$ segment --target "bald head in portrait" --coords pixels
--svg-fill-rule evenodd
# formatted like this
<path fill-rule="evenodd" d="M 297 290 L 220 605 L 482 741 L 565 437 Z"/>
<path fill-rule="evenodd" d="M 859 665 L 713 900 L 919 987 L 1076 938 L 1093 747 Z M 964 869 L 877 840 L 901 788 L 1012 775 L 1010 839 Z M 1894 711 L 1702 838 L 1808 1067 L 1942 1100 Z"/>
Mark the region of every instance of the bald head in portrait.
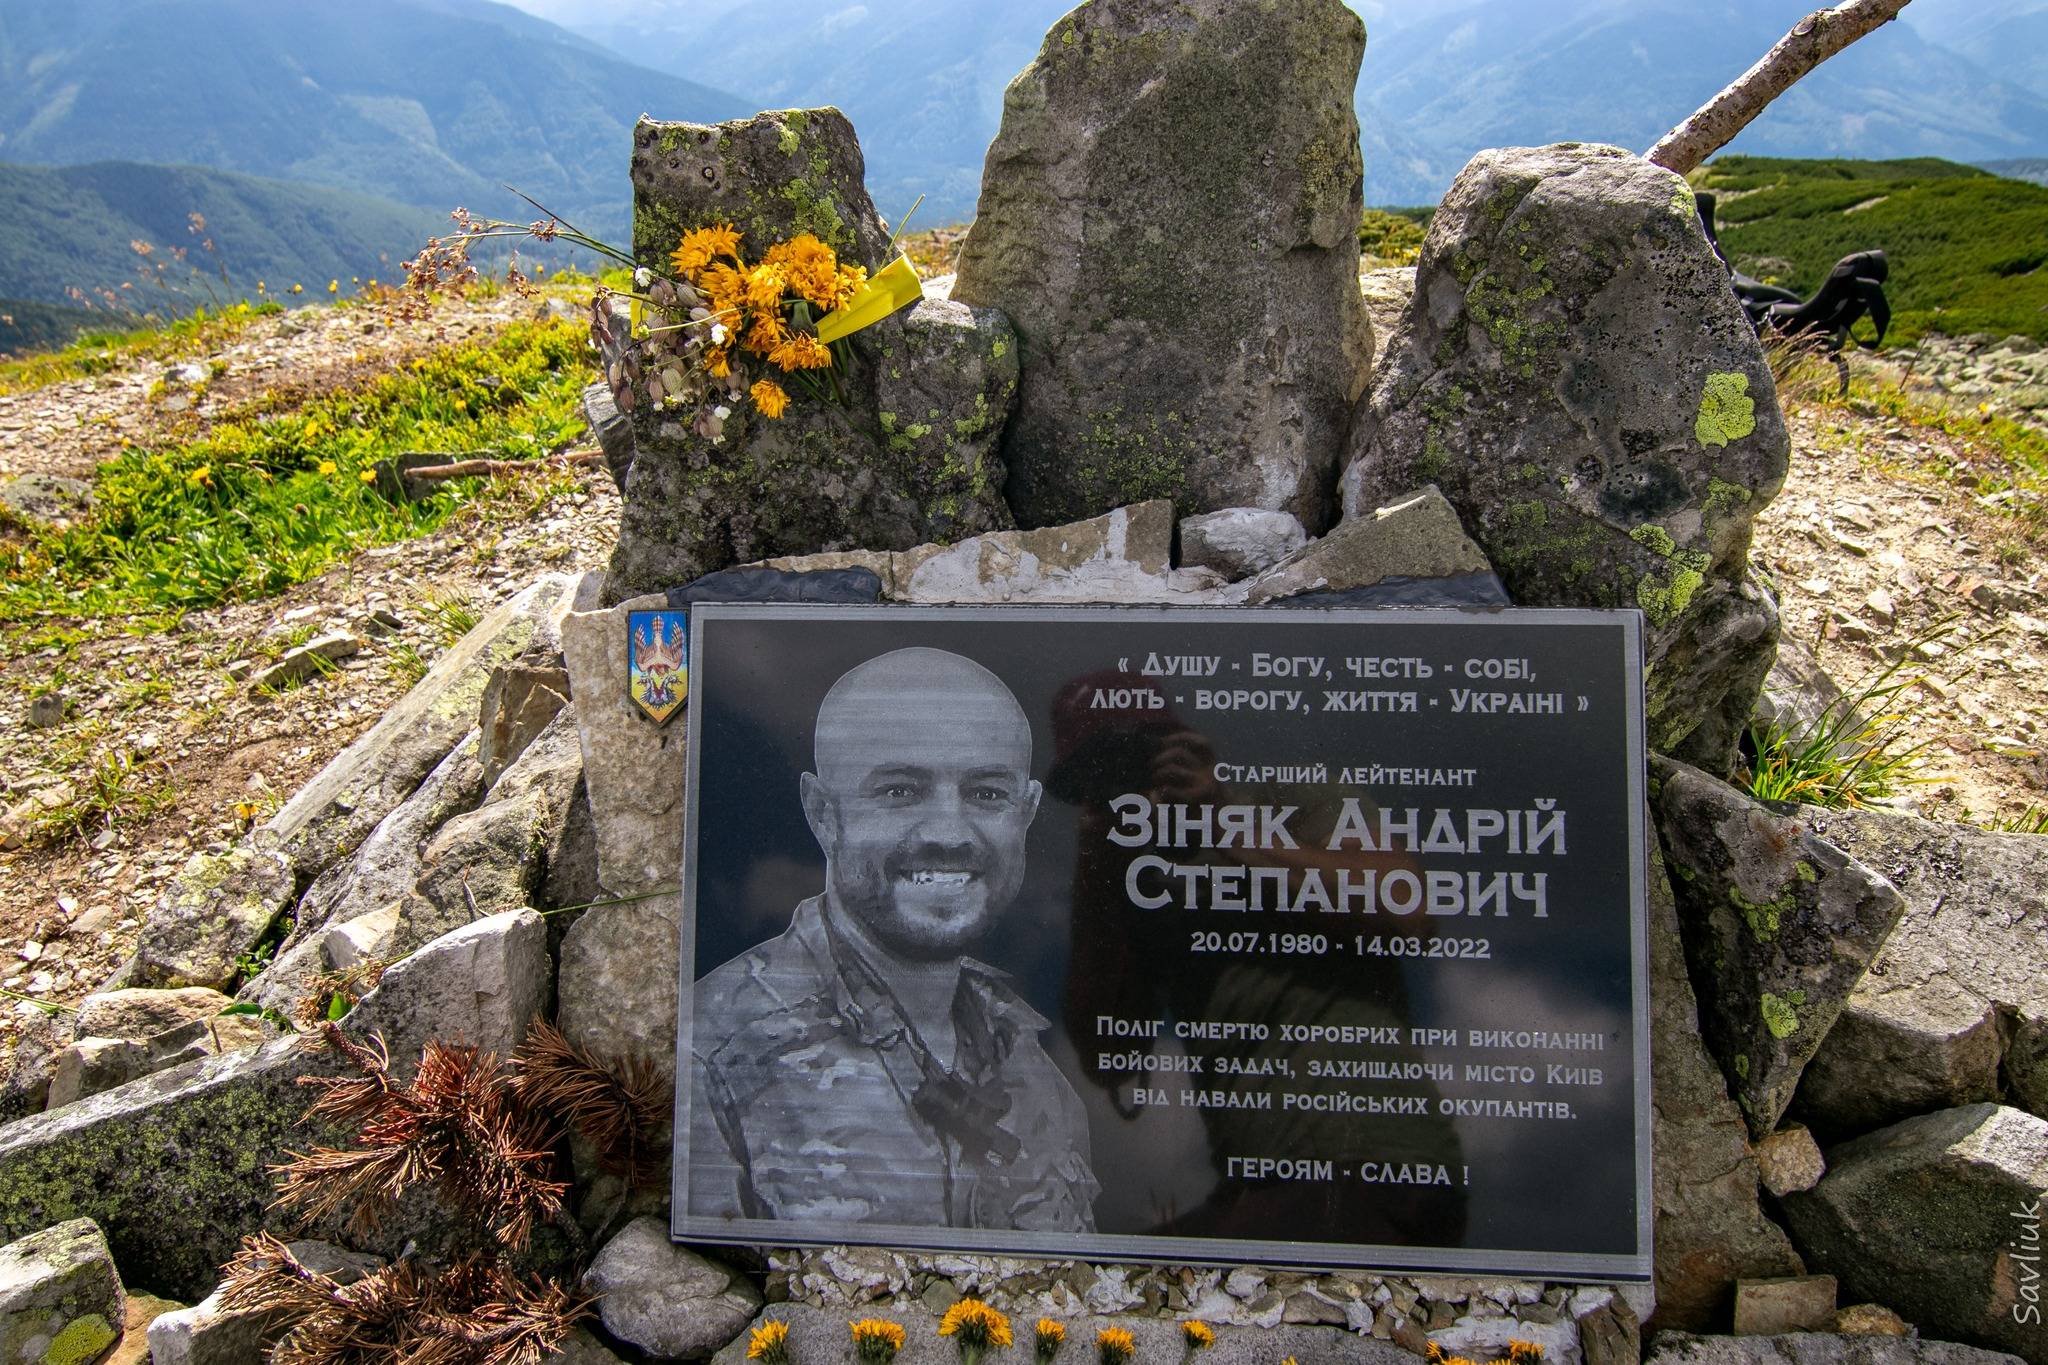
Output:
<path fill-rule="evenodd" d="M 1032 729 L 1011 691 L 982 665 L 947 651 L 910 647 L 853 667 L 828 692 L 816 714 L 813 767 L 799 783 L 803 814 L 825 860 L 825 891 L 796 905 L 788 930 L 709 973 L 693 992 L 690 1213 L 698 1216 L 1050 1231 L 1092 1231 L 1095 1184 L 1081 1102 L 1038 1042 L 1048 1023 L 1018 996 L 1003 973 L 971 956 L 1010 911 L 1025 880 L 1026 840 L 1043 792 L 1032 776 Z"/>

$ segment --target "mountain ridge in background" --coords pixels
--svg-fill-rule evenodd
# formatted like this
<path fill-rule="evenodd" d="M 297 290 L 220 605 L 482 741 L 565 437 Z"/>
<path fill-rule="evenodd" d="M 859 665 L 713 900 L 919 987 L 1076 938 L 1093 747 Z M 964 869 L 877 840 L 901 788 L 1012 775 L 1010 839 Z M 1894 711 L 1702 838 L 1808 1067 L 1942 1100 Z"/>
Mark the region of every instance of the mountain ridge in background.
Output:
<path fill-rule="evenodd" d="M 52 7 L 13 6 L 0 13 L 0 160 L 53 166 L 116 160 L 199 166 L 334 187 L 445 213 L 459 204 L 496 217 L 534 216 L 502 187 L 509 183 L 597 234 L 623 240 L 629 215 L 630 130 L 642 110 L 700 121 L 745 116 L 754 106 L 736 96 L 638 66 L 578 36 L 506 6 L 469 0 L 71 0 Z"/>
<path fill-rule="evenodd" d="M 1450 0 L 1400 5 L 1353 0 L 1368 22 L 1369 41 L 1356 99 L 1367 166 L 1367 203 L 1433 204 L 1468 158 L 1482 147 L 1568 140 L 1609 141 L 1641 151 L 1745 69 L 1812 7 L 1809 0 Z M 931 196 L 920 216 L 928 224 L 972 216 L 983 152 L 999 123 L 1002 88 L 1037 52 L 1045 32 L 1071 5 L 1065 0 L 1015 0 L 999 8 L 955 0 L 906 0 L 886 7 L 838 0 L 727 0 L 712 22 L 692 0 L 640 0 L 629 9 L 604 4 L 553 8 L 579 32 L 662 69 L 746 91 L 766 107 L 832 102 L 853 118 L 868 157 L 870 185 L 887 213 L 921 192 Z M 1808 75 L 1728 149 L 1737 154 L 1870 157 L 1939 156 L 1965 161 L 2048 154 L 2048 72 L 2035 84 L 2001 73 L 2034 69 L 1999 36 L 2048 16 L 2048 0 L 1971 0 L 1954 23 L 1971 50 L 1953 50 L 1931 39 L 1945 24 L 1890 24 Z"/>
<path fill-rule="evenodd" d="M 322 292 L 330 279 L 398 279 L 400 262 L 444 222 L 433 212 L 338 190 L 199 168 L 104 161 L 82 166 L 47 168 L 0 163 L 0 198 L 10 209 L 0 220 L 0 298 L 63 306 L 71 303 L 73 286 L 95 297 L 100 289 L 115 289 L 127 311 L 179 311 L 152 280 L 159 265 L 185 309 L 253 295 L 260 279 L 273 296 L 284 295 L 294 283 Z M 209 254 L 190 227 L 192 212 L 200 213 L 216 250 Z M 133 241 L 151 246 L 146 258 L 133 249 Z"/>

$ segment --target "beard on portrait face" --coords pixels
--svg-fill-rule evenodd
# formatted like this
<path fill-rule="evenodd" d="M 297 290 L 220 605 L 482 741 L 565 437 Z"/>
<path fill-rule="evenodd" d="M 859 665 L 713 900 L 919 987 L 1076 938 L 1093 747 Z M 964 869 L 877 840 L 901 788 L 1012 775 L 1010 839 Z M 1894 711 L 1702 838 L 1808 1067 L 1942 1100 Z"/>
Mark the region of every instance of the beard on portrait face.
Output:
<path fill-rule="evenodd" d="M 927 961 L 960 956 L 982 938 L 1015 893 L 1017 877 L 1001 875 L 1004 861 L 983 845 L 941 844 L 909 836 L 878 858 L 848 851 L 843 837 L 828 862 L 828 881 L 835 900 L 882 947 L 908 960 Z"/>

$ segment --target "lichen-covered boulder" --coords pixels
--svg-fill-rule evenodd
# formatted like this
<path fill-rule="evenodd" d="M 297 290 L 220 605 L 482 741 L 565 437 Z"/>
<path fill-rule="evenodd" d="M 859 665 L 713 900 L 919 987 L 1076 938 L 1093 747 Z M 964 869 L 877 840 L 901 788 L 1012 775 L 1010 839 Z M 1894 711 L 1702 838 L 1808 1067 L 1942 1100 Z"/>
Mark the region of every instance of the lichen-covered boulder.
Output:
<path fill-rule="evenodd" d="M 1721 1073 L 1701 1041 L 1698 1006 L 1688 973 L 1671 884 L 1653 846 L 1648 896 L 1653 1120 L 1654 1258 L 1656 1305 L 1651 1327 L 1700 1330 L 1724 1318 L 1736 1279 L 1800 1274 L 1805 1269 L 1782 1230 L 1763 1213 L 1758 1198 L 1759 1173 L 1737 1108 L 1730 1100 Z"/>
<path fill-rule="evenodd" d="M 119 1337 L 125 1320 L 124 1292 L 104 1236 L 95 1224 L 83 1218 L 56 1224 L 0 1249 L 0 1361 L 30 1365 L 89 1365 Z"/>
<path fill-rule="evenodd" d="M 1834 1274 L 1850 1302 L 1869 1300 L 1893 1307 L 1925 1333 L 2016 1353 L 2030 1362 L 2048 1361 L 2048 1326 L 2043 1322 L 2040 1268 L 2044 1192 L 2048 1192 L 2048 1121 L 2006 1106 L 1978 1104 L 1916 1117 L 1830 1149 L 1828 1173 L 1812 1191 L 1787 1197 L 1783 1205 L 1796 1242 L 1814 1269 Z"/>
<path fill-rule="evenodd" d="M 1171 498 L 1182 515 L 1243 505 L 1289 511 L 1318 533 L 1332 515 L 1331 474 L 1371 359 L 1371 332 L 1357 284 L 1362 168 L 1352 96 L 1366 37 L 1360 19 L 1338 0 L 1281 0 L 1254 6 L 1232 0 L 1089 0 L 1055 23 L 1037 57 L 1007 88 L 1000 132 L 988 152 L 977 216 L 963 246 L 953 298 L 1004 310 L 1023 338 L 1023 388 L 1003 448 L 1011 507 L 1028 527 L 1071 521 L 1151 498 Z"/>
<path fill-rule="evenodd" d="M 770 420 L 743 403 L 733 408 L 717 440 L 696 433 L 680 409 L 659 407 L 628 384 L 614 383 L 614 397 L 632 422 L 632 456 L 625 473 L 620 534 L 606 586 L 607 603 L 682 584 L 728 565 L 774 556 L 853 548 L 902 548 L 1009 526 L 996 441 L 1014 399 L 1017 379 L 1016 336 L 1000 313 L 927 301 L 852 335 L 852 364 L 830 372 L 845 401 L 799 394 L 782 418 Z M 889 237 L 862 183 L 864 162 L 852 125 L 830 108 L 774 112 L 716 126 L 642 120 L 634 132 L 634 253 L 644 267 L 671 274 L 670 255 L 689 228 L 729 222 L 737 227 L 747 260 L 800 232 L 813 233 L 843 260 L 875 271 L 885 265 Z M 614 350 L 626 344 L 623 325 L 599 339 Z"/>
<path fill-rule="evenodd" d="M 1481 151 L 1460 174 L 1434 219 L 1418 267 L 1415 293 L 1355 415 L 1342 484 L 1345 516 L 1360 516 L 1402 490 L 1433 480 L 1445 491 L 1521 606 L 1641 607 L 1648 619 L 1648 727 L 1652 747 L 1725 772 L 1739 724 L 1750 714 L 1778 634 L 1774 605 L 1744 582 L 1751 523 L 1786 478 L 1789 442 L 1766 359 L 1700 226 L 1684 179 L 1614 147 L 1562 145 Z"/>
<path fill-rule="evenodd" d="M 1704 1033 L 1756 1138 L 1772 1133 L 1792 1100 L 1800 1077 L 1904 908 L 1904 899 L 1884 877 L 1806 830 L 1796 816 L 1772 810 L 1718 779 L 1667 758 L 1652 758 L 1653 813 L 1674 883 Z"/>
<path fill-rule="evenodd" d="M 1803 1114 L 1826 1137 L 1858 1133 L 1920 1112 L 1998 1099 L 2048 1119 L 2048 841 L 2036 835 L 1999 833 L 1886 811 L 1805 809 L 1799 815 L 1808 829 L 1889 877 L 1906 897 L 1905 911 L 1807 1068 L 1798 1097 Z"/>

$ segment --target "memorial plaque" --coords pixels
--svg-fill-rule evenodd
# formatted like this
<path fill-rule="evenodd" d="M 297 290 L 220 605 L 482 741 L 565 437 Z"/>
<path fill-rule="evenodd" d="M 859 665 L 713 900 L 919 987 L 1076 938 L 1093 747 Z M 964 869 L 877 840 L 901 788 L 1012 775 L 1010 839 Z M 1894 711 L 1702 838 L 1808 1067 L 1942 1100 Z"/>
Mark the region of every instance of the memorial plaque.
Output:
<path fill-rule="evenodd" d="M 1041 1256 L 1281 1263 L 1624 1279 L 1651 1273 L 1640 616 L 1632 612 L 790 607 L 693 607 L 673 1234 L 680 1238 L 780 1244 L 849 1242 Z"/>

